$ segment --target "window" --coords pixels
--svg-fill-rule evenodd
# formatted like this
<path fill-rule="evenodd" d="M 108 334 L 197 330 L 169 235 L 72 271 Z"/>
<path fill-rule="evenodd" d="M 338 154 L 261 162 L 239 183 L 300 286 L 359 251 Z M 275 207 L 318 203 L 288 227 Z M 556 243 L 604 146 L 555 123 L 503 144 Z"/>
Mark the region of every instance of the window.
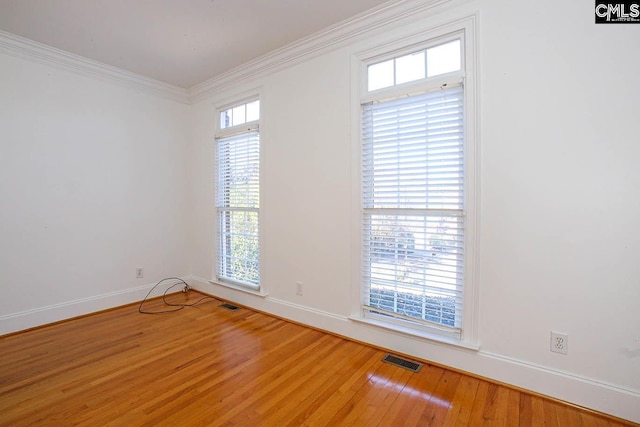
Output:
<path fill-rule="evenodd" d="M 252 100 L 219 111 L 218 131 L 216 137 L 216 203 L 217 225 L 217 258 L 216 267 L 218 280 L 257 289 L 260 284 L 259 206 L 260 202 L 260 149 L 259 126 L 260 105 L 259 100 Z"/>
<path fill-rule="evenodd" d="M 362 309 L 366 318 L 415 330 L 420 330 L 457 340 L 462 338 L 465 278 L 466 220 L 466 172 L 464 60 L 463 33 L 410 52 L 365 63 L 365 87 L 361 102 L 362 272 Z"/>
<path fill-rule="evenodd" d="M 368 90 L 371 91 L 422 79 L 426 77 L 433 77 L 451 72 L 461 71 L 461 44 L 459 39 L 449 42 L 377 63 L 369 65 L 367 69 L 367 75 Z"/>

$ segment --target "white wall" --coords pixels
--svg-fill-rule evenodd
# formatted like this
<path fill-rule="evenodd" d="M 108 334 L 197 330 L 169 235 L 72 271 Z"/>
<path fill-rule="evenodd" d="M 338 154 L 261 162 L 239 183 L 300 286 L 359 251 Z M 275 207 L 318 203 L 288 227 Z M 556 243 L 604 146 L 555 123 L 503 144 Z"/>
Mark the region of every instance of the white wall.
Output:
<path fill-rule="evenodd" d="M 161 277 L 190 275 L 194 286 L 225 298 L 342 335 L 491 378 L 640 422 L 640 264 L 635 260 L 640 248 L 640 215 L 637 120 L 640 109 L 640 33 L 636 25 L 594 25 L 593 3 L 544 1 L 531 5 L 503 0 L 454 1 L 427 13 L 419 14 L 336 45 L 331 50 L 269 70 L 248 69 L 252 77 L 226 86 L 193 107 L 150 95 L 144 91 L 0 53 L 0 334 L 137 300 Z M 477 330 L 479 352 L 378 329 L 349 319 L 357 294 L 353 271 L 357 256 L 358 191 L 351 178 L 358 165 L 352 153 L 358 120 L 351 88 L 353 54 L 470 14 L 478 16 L 481 197 L 477 269 L 479 300 Z M 268 297 L 261 297 L 209 284 L 214 267 L 213 144 L 214 105 L 259 90 L 262 102 L 262 280 Z M 550 330 L 569 333 L 569 356 L 549 352 Z M 304 296 L 295 295 L 295 281 L 304 281 Z M 145 267 L 145 279 L 134 279 L 137 266 Z"/>
<path fill-rule="evenodd" d="M 190 106 L 146 94 L 142 91 L 2 53 L 0 62 L 0 334 L 139 300 L 153 283 L 164 277 L 188 274 L 188 207 L 186 142 L 190 134 Z M 135 279 L 135 267 L 144 267 L 144 279 Z"/>
<path fill-rule="evenodd" d="M 393 24 L 333 51 L 226 88 L 194 106 L 193 173 L 193 282 L 201 289 L 256 308 L 354 338 L 492 378 L 640 422 L 640 269 L 640 233 L 636 223 L 640 215 L 637 117 L 640 110 L 640 88 L 636 81 L 640 71 L 640 33 L 636 25 L 594 25 L 593 3 L 544 1 L 526 8 L 523 3 L 494 0 L 446 6 L 446 11 Z M 353 53 L 477 12 L 479 19 L 481 193 L 478 257 L 479 291 L 478 352 L 392 333 L 350 321 L 353 282 L 350 275 L 358 245 L 352 238 L 354 220 L 352 170 L 358 166 L 351 154 L 354 117 L 350 66 Z M 262 92 L 262 234 L 264 298 L 208 284 L 213 272 L 213 126 L 215 105 L 257 87 Z M 569 334 L 569 356 L 549 352 L 551 330 Z M 295 281 L 305 282 L 305 296 L 295 296 Z"/>
<path fill-rule="evenodd" d="M 638 163 L 640 152 L 637 123 L 640 112 L 640 86 L 636 84 L 640 71 L 640 28 L 636 25 L 594 25 L 593 8 L 579 1 L 539 4 L 525 12 L 513 2 L 489 2 L 483 16 L 483 99 L 482 112 L 483 136 L 482 285 L 482 344 L 490 351 L 638 391 L 640 389 L 640 265 L 636 260 L 640 250 L 640 170 Z M 569 333 L 569 357 L 558 356 L 547 351 L 550 329 Z"/>

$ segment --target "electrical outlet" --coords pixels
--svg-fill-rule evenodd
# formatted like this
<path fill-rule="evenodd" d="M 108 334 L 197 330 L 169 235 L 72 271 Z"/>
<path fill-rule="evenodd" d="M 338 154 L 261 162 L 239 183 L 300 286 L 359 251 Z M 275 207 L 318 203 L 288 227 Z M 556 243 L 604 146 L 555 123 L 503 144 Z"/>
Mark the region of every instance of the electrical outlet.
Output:
<path fill-rule="evenodd" d="M 143 268 L 139 267 L 141 268 L 136 268 L 136 278 L 141 279 L 139 278 L 143 278 Z"/>
<path fill-rule="evenodd" d="M 303 283 L 301 282 L 296 282 L 296 295 L 298 295 L 302 296 L 303 294 Z"/>
<path fill-rule="evenodd" d="M 551 334 L 550 350 L 553 352 L 563 354 L 568 354 L 568 335 L 564 333 L 556 332 L 552 331 Z"/>

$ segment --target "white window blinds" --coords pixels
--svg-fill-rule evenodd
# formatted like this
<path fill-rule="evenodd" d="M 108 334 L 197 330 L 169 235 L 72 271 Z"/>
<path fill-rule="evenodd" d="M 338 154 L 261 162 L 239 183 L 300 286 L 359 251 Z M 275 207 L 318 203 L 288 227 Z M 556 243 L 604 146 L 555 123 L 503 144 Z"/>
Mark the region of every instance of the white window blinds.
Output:
<path fill-rule="evenodd" d="M 216 204 L 218 219 L 218 242 L 217 275 L 219 279 L 226 280 L 255 287 L 259 286 L 259 272 L 260 268 L 259 241 L 259 134 L 256 128 L 246 132 L 218 139 L 216 153 Z"/>
<path fill-rule="evenodd" d="M 460 337 L 462 300 L 464 248 L 464 175 L 463 89 L 460 84 L 424 93 L 378 102 L 367 103 L 362 106 L 363 172 L 363 261 L 363 307 L 367 313 L 386 318 L 395 318 L 434 327 L 446 334 Z"/>

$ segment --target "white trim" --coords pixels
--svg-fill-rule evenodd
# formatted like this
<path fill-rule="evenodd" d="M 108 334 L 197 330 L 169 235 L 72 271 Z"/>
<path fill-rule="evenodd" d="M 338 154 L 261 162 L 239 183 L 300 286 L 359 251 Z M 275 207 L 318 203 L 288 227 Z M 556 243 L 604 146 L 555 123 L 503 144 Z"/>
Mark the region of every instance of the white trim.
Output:
<path fill-rule="evenodd" d="M 269 314 L 377 347 L 399 352 L 423 360 L 518 387 L 527 390 L 635 422 L 640 422 L 640 413 L 636 410 L 640 404 L 640 390 L 629 389 L 604 382 L 480 350 L 473 346 L 459 346 L 440 341 L 427 340 L 422 337 L 381 328 L 369 322 L 342 316 L 286 301 L 276 297 L 260 298 L 230 289 L 214 288 L 209 281 L 191 275 L 187 281 L 193 288 Z M 213 294 L 212 290 L 222 290 Z"/>
<path fill-rule="evenodd" d="M 532 363 L 490 352 L 480 350 L 479 354 L 484 357 L 491 358 L 506 363 L 517 365 L 529 369 L 559 376 L 593 386 L 603 387 L 615 392 L 627 394 L 640 399 L 640 391 L 616 385 L 606 382 L 586 377 L 579 376 L 565 371 L 544 367 L 544 366 Z"/>
<path fill-rule="evenodd" d="M 465 218 L 465 259 L 464 264 L 465 276 L 463 293 L 464 309 L 460 339 L 455 341 L 465 348 L 478 349 L 478 273 L 475 269 L 479 266 L 479 210 L 481 202 L 479 196 L 480 180 L 479 123 L 478 70 L 478 13 L 476 12 L 448 21 L 442 22 L 428 29 L 396 38 L 390 36 L 386 42 L 372 44 L 352 54 L 351 67 L 351 98 L 353 111 L 352 128 L 352 202 L 352 247 L 351 298 L 351 319 L 366 322 L 359 304 L 355 303 L 361 284 L 361 260 L 359 248 L 362 212 L 370 211 L 362 206 L 360 170 L 362 166 L 360 150 L 361 139 L 360 130 L 361 105 L 379 97 L 384 97 L 389 94 L 408 93 L 418 87 L 458 82 L 463 79 L 465 110 Z M 456 72 L 369 92 L 366 87 L 366 65 L 382 58 L 393 58 L 405 53 L 458 38 L 461 42 L 463 69 Z M 449 343 L 449 338 L 444 333 L 440 341 Z M 425 338 L 420 331 L 415 331 L 414 336 Z M 405 328 L 400 327 L 399 331 L 403 333 Z"/>
<path fill-rule="evenodd" d="M 259 126 L 260 120 L 256 120 L 239 125 L 232 126 L 216 131 L 216 135 L 214 139 L 217 140 L 251 132 L 259 132 Z"/>
<path fill-rule="evenodd" d="M 81 75 L 117 83 L 131 89 L 138 90 L 185 104 L 190 104 L 189 90 L 185 89 L 93 60 L 40 43 L 0 30 L 0 51 L 17 57 L 30 59 L 48 65 L 52 65 Z"/>
<path fill-rule="evenodd" d="M 350 320 L 386 330 L 387 332 L 403 336 L 407 336 L 420 339 L 427 340 L 440 344 L 444 344 L 448 345 L 476 351 L 479 350 L 479 346 L 475 344 L 462 341 L 455 338 L 447 338 L 446 336 L 428 332 L 414 328 L 403 327 L 395 323 L 391 323 L 382 321 L 378 321 L 372 318 L 357 316 L 349 316 Z"/>
<path fill-rule="evenodd" d="M 463 324 L 463 341 L 478 343 L 478 317 L 480 277 L 480 241 L 481 223 L 480 212 L 482 203 L 481 198 L 481 135 L 480 128 L 481 124 L 480 115 L 481 101 L 479 88 L 481 83 L 480 72 L 479 37 L 480 33 L 479 22 L 479 11 L 460 20 L 464 23 L 465 32 L 464 39 L 464 55 L 463 60 L 466 78 L 464 82 L 465 100 L 465 133 L 466 137 L 465 146 L 467 158 L 473 158 L 472 162 L 467 163 L 465 169 L 466 174 L 465 181 L 473 184 L 466 187 L 466 202 L 465 207 L 468 230 L 465 235 L 466 241 L 465 272 L 466 282 L 472 286 L 465 286 L 464 297 L 465 322 Z"/>
<path fill-rule="evenodd" d="M 362 97 L 360 101 L 361 105 L 372 103 L 372 102 L 379 103 L 398 98 L 402 96 L 408 96 L 417 95 L 440 90 L 444 86 L 464 85 L 464 76 L 462 72 L 457 71 L 451 73 L 423 79 L 366 92 Z"/>
<path fill-rule="evenodd" d="M 156 283 L 121 290 L 39 307 L 0 316 L 0 335 L 11 333 L 68 319 L 136 302 L 142 301 L 145 296 L 156 284 Z M 181 288 L 177 288 L 171 293 L 179 292 Z M 150 295 L 154 297 L 159 295 Z"/>
<path fill-rule="evenodd" d="M 498 381 L 571 403 L 635 422 L 640 424 L 640 413 L 637 409 L 640 402 L 640 390 L 634 390 L 609 383 L 532 363 L 481 350 L 477 353 L 482 360 L 479 364 L 484 368 L 476 372 L 480 375 Z"/>
<path fill-rule="evenodd" d="M 0 30 L 0 51 L 16 56 L 59 67 L 86 76 L 117 83 L 129 88 L 142 91 L 185 104 L 191 104 L 202 100 L 234 85 L 249 79 L 264 76 L 332 51 L 382 27 L 401 21 L 410 22 L 422 13 L 439 6 L 451 2 L 452 0 L 404 0 L 397 2 L 388 2 L 257 58 L 187 89 L 172 85 L 77 55 Z"/>
<path fill-rule="evenodd" d="M 345 316 L 341 316 L 334 313 L 329 312 L 298 304 L 277 298 L 273 297 L 268 297 L 267 300 L 276 304 L 289 308 L 302 311 L 308 314 L 311 314 L 315 316 L 321 316 L 325 318 L 329 318 L 343 322 L 349 321 L 349 318 Z"/>
<path fill-rule="evenodd" d="M 253 289 L 251 288 L 227 282 L 208 280 L 208 283 L 215 285 L 242 292 L 261 297 L 266 297 L 269 295 L 259 289 Z"/>
<path fill-rule="evenodd" d="M 268 313 L 272 315 L 330 332 L 341 334 L 344 326 L 350 323 L 348 317 L 298 304 L 275 297 L 271 297 L 267 293 L 254 291 L 244 288 L 232 286 L 194 276 L 190 276 L 187 281 L 193 289 L 239 304 Z M 314 319 L 310 323 L 309 318 Z"/>
<path fill-rule="evenodd" d="M 453 0 L 404 0 L 399 2 L 387 2 L 356 16 L 278 49 L 210 79 L 191 88 L 191 102 L 197 102 L 222 90 L 243 81 L 260 76 L 264 76 L 332 51 L 346 43 L 382 27 L 400 21 L 409 21 L 424 12 L 441 5 Z"/>

